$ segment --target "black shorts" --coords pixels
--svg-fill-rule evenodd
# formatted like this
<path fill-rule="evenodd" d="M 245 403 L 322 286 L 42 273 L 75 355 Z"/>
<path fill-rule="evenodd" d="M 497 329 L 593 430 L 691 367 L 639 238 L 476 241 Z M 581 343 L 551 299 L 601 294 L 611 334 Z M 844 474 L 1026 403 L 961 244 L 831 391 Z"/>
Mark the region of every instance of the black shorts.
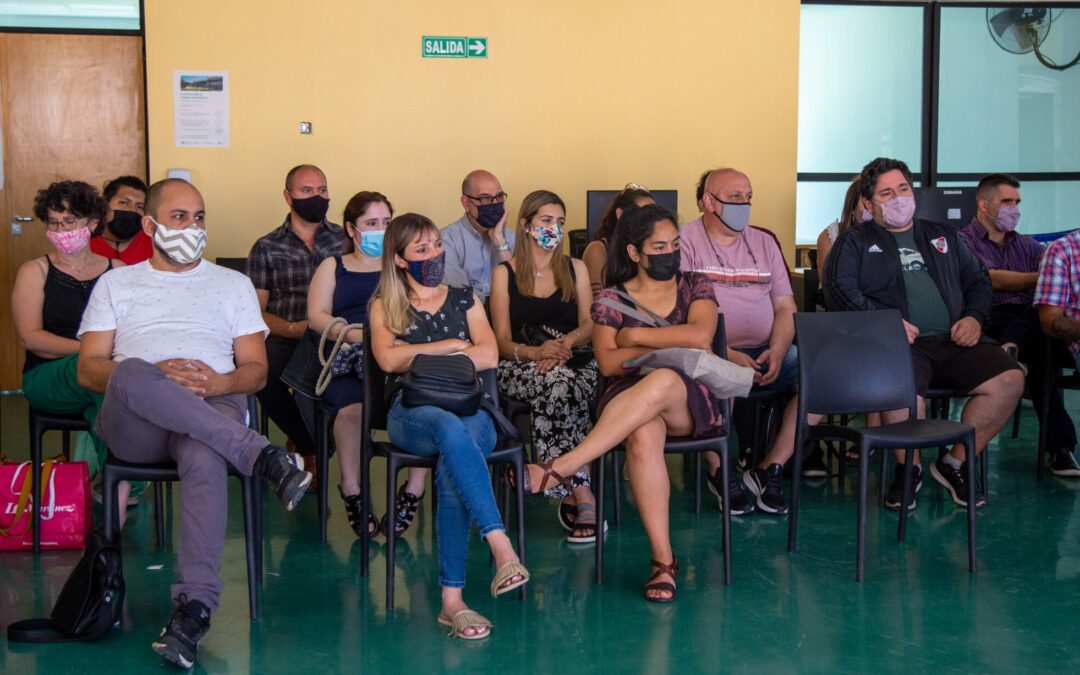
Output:
<path fill-rule="evenodd" d="M 1020 370 L 1020 365 L 1000 347 L 990 343 L 981 342 L 971 347 L 963 347 L 952 342 L 949 335 L 936 335 L 917 338 L 911 346 L 916 392 L 922 398 L 930 388 L 950 389 L 969 392 L 985 382 L 1009 370 Z"/>

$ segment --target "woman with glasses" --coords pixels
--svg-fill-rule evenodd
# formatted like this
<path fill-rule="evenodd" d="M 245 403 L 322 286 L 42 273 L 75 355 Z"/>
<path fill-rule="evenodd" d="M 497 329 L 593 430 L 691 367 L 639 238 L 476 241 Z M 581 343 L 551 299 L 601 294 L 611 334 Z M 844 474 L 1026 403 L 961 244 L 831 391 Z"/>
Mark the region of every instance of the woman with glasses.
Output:
<path fill-rule="evenodd" d="M 88 246 L 92 236 L 100 232 L 104 202 L 93 186 L 81 181 L 62 181 L 40 190 L 35 198 L 34 215 L 46 225 L 46 235 L 54 251 L 24 263 L 17 272 L 12 297 L 12 307 L 16 330 L 26 354 L 22 382 L 23 393 L 31 408 L 49 413 L 82 415 L 93 426 L 104 395 L 79 387 L 76 376 L 76 365 L 80 343 L 77 334 L 83 311 L 97 280 L 110 269 L 124 264 L 93 253 Z M 71 460 L 87 462 L 91 477 L 98 472 L 106 456 L 106 445 L 91 431 L 91 448 L 78 444 Z M 120 501 L 127 500 L 132 486 L 126 482 L 120 484 Z"/>
<path fill-rule="evenodd" d="M 589 429 L 589 406 L 595 393 L 597 377 L 596 363 L 588 346 L 592 334 L 590 278 L 583 262 L 569 258 L 561 249 L 565 222 L 565 204 L 556 194 L 542 189 L 526 196 L 518 213 L 518 244 L 511 261 L 502 262 L 492 274 L 491 317 L 499 349 L 498 381 L 501 394 L 529 403 L 531 411 L 531 445 L 541 461 L 548 462 L 580 443 Z M 597 534 L 596 509 L 587 471 L 583 468 L 569 478 L 569 489 L 559 483 L 546 491 L 547 496 L 561 499 L 559 521 L 569 532 L 569 543 L 593 543 Z"/>
<path fill-rule="evenodd" d="M 92 251 L 107 258 L 118 259 L 129 265 L 148 260 L 153 254 L 153 243 L 150 237 L 143 232 L 141 222 L 144 211 L 147 186 L 140 178 L 128 175 L 119 177 L 105 184 L 103 195 L 105 203 L 104 227 L 98 236 L 92 238 L 90 245 Z"/>
<path fill-rule="evenodd" d="M 650 192 L 642 186 L 635 183 L 629 183 L 616 195 L 603 214 L 591 241 L 583 253 L 582 257 L 589 274 L 592 296 L 595 298 L 605 286 L 605 271 L 608 256 L 607 248 L 613 234 L 614 227 L 626 208 L 633 206 L 643 206 L 656 203 Z"/>

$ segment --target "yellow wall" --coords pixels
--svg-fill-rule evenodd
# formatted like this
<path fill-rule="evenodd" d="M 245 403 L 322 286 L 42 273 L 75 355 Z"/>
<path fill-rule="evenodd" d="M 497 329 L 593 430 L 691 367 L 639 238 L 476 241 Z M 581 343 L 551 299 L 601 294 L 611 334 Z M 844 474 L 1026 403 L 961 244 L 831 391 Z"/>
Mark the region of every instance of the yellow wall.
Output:
<path fill-rule="evenodd" d="M 512 215 L 529 190 L 552 189 L 567 201 L 569 227 L 585 226 L 585 190 L 618 188 L 630 180 L 657 189 L 679 189 L 682 220 L 698 216 L 693 191 L 702 169 L 732 164 L 749 173 L 755 192 L 752 224 L 773 228 L 793 258 L 795 209 L 799 0 L 550 0 L 546 2 L 455 0 L 313 0 L 304 4 L 289 0 L 148 0 L 145 5 L 151 180 L 162 178 L 169 167 L 189 168 L 208 205 L 209 256 L 245 256 L 254 239 L 280 224 L 287 210 L 281 195 L 284 175 L 292 165 L 310 161 L 326 170 L 332 199 L 330 217 L 337 222 L 350 195 L 365 188 L 385 192 L 398 212 L 415 211 L 428 215 L 440 226 L 460 217 L 460 180 L 471 168 L 493 170 L 509 194 Z M 173 147 L 173 69 L 228 70 L 231 88 L 231 147 L 223 149 Z M 422 35 L 487 36 L 488 59 L 422 59 Z M 313 135 L 298 134 L 300 120 L 313 122 Z"/>

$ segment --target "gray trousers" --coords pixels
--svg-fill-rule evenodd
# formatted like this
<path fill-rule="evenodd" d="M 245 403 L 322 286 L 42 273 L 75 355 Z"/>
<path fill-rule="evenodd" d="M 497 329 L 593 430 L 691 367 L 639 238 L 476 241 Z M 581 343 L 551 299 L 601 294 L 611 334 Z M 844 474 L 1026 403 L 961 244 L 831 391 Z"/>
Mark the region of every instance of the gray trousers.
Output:
<path fill-rule="evenodd" d="M 180 478 L 181 511 L 178 554 L 179 581 L 170 588 L 175 603 L 182 593 L 189 600 L 198 600 L 215 612 L 223 586 L 220 571 L 227 516 L 227 463 L 250 476 L 260 452 L 270 442 L 244 425 L 247 403 L 245 395 L 233 394 L 201 399 L 171 380 L 156 366 L 140 359 L 128 359 L 118 364 L 108 382 L 104 402 L 97 418 L 96 431 L 107 443 L 112 454 L 127 462 L 148 464 L 172 461 L 177 464 Z"/>

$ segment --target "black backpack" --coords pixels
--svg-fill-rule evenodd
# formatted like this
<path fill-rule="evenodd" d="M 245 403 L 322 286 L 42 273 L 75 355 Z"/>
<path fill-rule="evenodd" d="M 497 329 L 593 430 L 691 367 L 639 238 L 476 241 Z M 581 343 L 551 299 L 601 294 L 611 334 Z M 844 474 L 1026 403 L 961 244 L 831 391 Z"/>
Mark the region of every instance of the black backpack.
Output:
<path fill-rule="evenodd" d="M 117 545 L 108 543 L 99 531 L 88 533 L 84 554 L 61 590 L 50 618 L 31 619 L 11 623 L 7 629 L 8 640 L 14 642 L 53 642 L 88 641 L 100 639 L 119 621 L 125 591 L 120 550 Z"/>

